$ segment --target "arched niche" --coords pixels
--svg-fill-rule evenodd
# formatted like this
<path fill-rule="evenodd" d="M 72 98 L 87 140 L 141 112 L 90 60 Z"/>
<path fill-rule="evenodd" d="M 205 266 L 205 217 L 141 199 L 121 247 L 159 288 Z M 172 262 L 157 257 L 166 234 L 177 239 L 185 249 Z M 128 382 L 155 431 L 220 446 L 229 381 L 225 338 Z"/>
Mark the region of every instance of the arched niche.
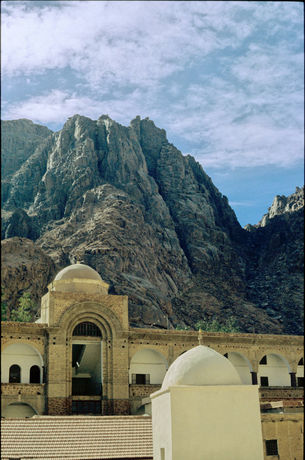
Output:
<path fill-rule="evenodd" d="M 251 373 L 253 370 L 250 362 L 249 359 L 242 354 L 238 352 L 227 352 L 224 356 L 231 362 L 237 371 L 240 377 L 243 384 L 246 384 L 251 385 L 252 381 L 252 378 Z"/>
<path fill-rule="evenodd" d="M 17 402 L 13 403 L 12 403 L 5 407 L 2 413 L 2 416 L 6 418 L 29 418 L 35 415 L 37 415 L 37 413 L 33 408 L 33 407 L 28 404 L 24 403 Z"/>
<path fill-rule="evenodd" d="M 10 371 L 11 366 L 16 365 L 20 367 L 20 383 L 30 383 L 30 370 L 32 366 L 38 366 L 40 370 L 40 383 L 42 383 L 42 378 L 43 360 L 40 353 L 36 348 L 31 345 L 20 342 L 8 345 L 2 352 L 1 357 L 1 367 L 2 383 L 9 383 Z"/>
<path fill-rule="evenodd" d="M 290 386 L 291 382 L 290 375 L 291 369 L 287 359 L 280 354 L 271 352 L 264 355 L 260 357 L 259 361 L 258 372 L 258 383 L 261 386 Z"/>
<path fill-rule="evenodd" d="M 129 384 L 162 384 L 168 365 L 166 358 L 159 352 L 153 349 L 147 348 L 142 348 L 135 353 L 132 357 L 130 362 L 129 377 Z"/>

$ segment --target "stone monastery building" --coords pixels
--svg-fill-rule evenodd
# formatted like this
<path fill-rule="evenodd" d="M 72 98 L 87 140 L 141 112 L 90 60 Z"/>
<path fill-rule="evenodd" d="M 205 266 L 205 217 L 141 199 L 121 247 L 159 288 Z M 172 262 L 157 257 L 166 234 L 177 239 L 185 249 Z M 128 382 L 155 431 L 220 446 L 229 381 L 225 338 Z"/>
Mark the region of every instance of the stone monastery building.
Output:
<path fill-rule="evenodd" d="M 151 414 L 151 401 L 149 396 L 160 389 L 168 368 L 182 354 L 198 346 L 198 332 L 186 331 L 131 328 L 128 321 L 128 297 L 108 294 L 108 286 L 96 271 L 86 265 L 76 264 L 62 269 L 48 287 L 48 293 L 41 299 L 41 318 L 35 323 L 2 322 L 2 354 L 1 367 L 2 383 L 2 415 L 6 420 L 44 415 L 52 416 L 95 415 L 121 416 Z M 303 338 L 299 336 L 210 333 L 202 332 L 200 344 L 227 358 L 236 371 L 243 385 L 258 385 L 265 458 L 282 458 L 286 460 L 301 459 L 302 420 L 301 407 L 303 403 L 304 372 L 303 361 Z"/>

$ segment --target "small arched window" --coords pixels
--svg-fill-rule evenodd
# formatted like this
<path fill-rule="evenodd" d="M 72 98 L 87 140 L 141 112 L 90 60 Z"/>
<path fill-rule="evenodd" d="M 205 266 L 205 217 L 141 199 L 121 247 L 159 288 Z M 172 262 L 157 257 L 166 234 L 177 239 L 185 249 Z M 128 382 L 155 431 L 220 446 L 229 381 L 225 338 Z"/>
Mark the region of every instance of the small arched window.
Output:
<path fill-rule="evenodd" d="M 303 358 L 301 358 L 298 363 L 298 365 L 304 365 L 304 361 Z"/>
<path fill-rule="evenodd" d="M 9 383 L 20 383 L 21 381 L 21 369 L 19 365 L 14 364 L 14 365 L 11 366 L 9 370 Z"/>
<path fill-rule="evenodd" d="M 30 383 L 40 383 L 40 370 L 39 366 L 35 365 L 30 368 Z"/>
<path fill-rule="evenodd" d="M 76 326 L 73 332 L 73 336 L 92 336 L 99 337 L 101 336 L 101 332 L 99 328 L 93 323 L 89 322 L 82 322 Z"/>

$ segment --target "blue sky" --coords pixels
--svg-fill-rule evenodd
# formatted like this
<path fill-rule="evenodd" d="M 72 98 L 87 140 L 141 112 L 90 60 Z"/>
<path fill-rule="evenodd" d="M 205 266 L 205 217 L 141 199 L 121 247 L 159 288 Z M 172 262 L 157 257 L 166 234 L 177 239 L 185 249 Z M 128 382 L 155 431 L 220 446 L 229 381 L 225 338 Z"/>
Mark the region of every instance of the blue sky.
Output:
<path fill-rule="evenodd" d="M 303 27 L 304 20 L 302 3 L 288 2 L 130 1 L 9 1 L 2 1 L 2 83 L 2 119 L 27 118 L 56 130 L 60 129 L 68 117 L 77 113 L 95 119 L 104 113 L 126 126 L 137 115 L 151 118 L 158 127 L 166 129 L 169 140 L 185 154 L 191 154 L 197 159 L 222 193 L 227 196 L 241 224 L 257 223 L 270 206 L 275 195 L 288 195 L 304 184 L 303 154 L 304 150 L 303 127 L 304 76 Z"/>

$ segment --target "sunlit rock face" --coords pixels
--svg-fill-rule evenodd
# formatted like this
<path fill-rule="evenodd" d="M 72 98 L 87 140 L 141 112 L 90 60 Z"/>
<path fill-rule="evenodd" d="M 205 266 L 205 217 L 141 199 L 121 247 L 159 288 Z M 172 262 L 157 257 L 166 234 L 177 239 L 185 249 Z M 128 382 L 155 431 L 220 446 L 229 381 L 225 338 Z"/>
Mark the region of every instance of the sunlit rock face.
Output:
<path fill-rule="evenodd" d="M 136 117 L 126 128 L 104 115 L 96 121 L 76 114 L 68 120 L 58 133 L 45 132 L 40 142 L 32 148 L 33 152 L 11 173 L 5 183 L 2 238 L 20 236 L 32 239 L 55 263 L 58 270 L 78 261 L 95 269 L 110 286 L 111 293 L 129 295 L 130 323 L 135 326 L 160 327 L 193 326 L 198 320 L 216 315 L 221 323 L 231 315 L 235 316 L 243 332 L 298 332 L 300 309 L 298 294 L 295 299 L 295 313 L 281 314 L 283 296 L 274 296 L 271 314 L 261 303 L 266 288 L 257 277 L 256 268 L 260 260 L 261 249 L 272 240 L 273 229 L 262 242 L 259 227 L 250 232 L 241 228 L 226 198 L 217 189 L 199 164 L 190 156 L 185 156 L 173 145 L 168 142 L 165 131 L 156 127 L 152 120 Z M 278 273 L 271 274 L 281 288 L 285 282 Z M 298 247 L 299 234 L 295 233 L 293 242 Z M 292 220 L 299 211 L 294 210 L 290 214 Z M 289 253 L 288 243 L 282 243 Z M 299 293 L 299 286 L 293 289 Z M 298 275 L 301 268 L 297 266 Z"/>

